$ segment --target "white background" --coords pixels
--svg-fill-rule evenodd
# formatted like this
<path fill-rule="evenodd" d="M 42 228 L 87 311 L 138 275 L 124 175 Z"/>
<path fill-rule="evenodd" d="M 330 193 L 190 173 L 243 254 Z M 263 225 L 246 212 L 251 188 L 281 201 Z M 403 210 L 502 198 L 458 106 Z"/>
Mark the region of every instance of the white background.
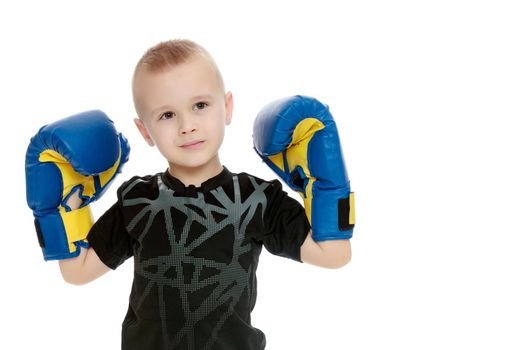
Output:
<path fill-rule="evenodd" d="M 267 334 L 268 349 L 525 349 L 525 285 L 524 172 L 525 12 L 520 1 L 279 1 L 169 1 L 141 2 L 91 1 L 87 2 L 21 1 L 0 4 L 0 87 L 2 168 L 0 264 L 1 279 L 0 317 L 2 321 L 1 349 L 119 349 L 120 325 L 125 314 L 132 276 L 132 260 L 89 285 L 78 287 L 63 283 L 56 262 L 44 262 L 34 233 L 32 214 L 25 202 L 24 156 L 29 139 L 40 126 L 71 114 L 97 108 L 106 112 L 132 143 L 131 160 L 106 196 L 93 206 L 97 217 L 115 201 L 115 189 L 127 177 L 165 170 L 165 161 L 144 143 L 132 122 L 133 114 L 129 80 L 135 64 L 145 50 L 163 39 L 189 38 L 205 46 L 215 58 L 235 99 L 234 117 L 221 151 L 221 161 L 233 171 L 246 171 L 268 179 L 275 178 L 253 152 L 251 140 L 253 117 L 266 102 L 296 93 L 314 96 L 328 104 L 337 122 L 357 205 L 357 226 L 352 241 L 353 261 L 341 270 L 327 270 L 293 262 L 263 252 L 258 273 L 258 301 L 251 321 Z"/>

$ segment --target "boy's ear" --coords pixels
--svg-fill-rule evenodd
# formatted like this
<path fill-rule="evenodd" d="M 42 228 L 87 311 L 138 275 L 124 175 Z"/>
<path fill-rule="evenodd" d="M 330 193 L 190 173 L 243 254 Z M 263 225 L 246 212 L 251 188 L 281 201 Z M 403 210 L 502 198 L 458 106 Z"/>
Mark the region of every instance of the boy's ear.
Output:
<path fill-rule="evenodd" d="M 139 118 L 135 118 L 134 121 L 139 131 L 147 143 L 151 146 L 155 146 L 155 144 L 150 135 L 148 131 L 141 120 Z"/>
<path fill-rule="evenodd" d="M 231 92 L 230 91 L 226 93 L 225 97 L 226 117 L 226 125 L 228 125 L 231 123 L 233 108 L 233 97 Z"/>

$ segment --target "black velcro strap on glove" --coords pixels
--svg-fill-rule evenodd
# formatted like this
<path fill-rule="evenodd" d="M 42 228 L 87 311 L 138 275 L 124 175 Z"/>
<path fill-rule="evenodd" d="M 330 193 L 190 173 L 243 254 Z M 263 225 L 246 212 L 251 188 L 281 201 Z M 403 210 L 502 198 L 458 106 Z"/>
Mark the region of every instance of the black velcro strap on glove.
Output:
<path fill-rule="evenodd" d="M 355 223 L 354 200 L 354 194 L 355 193 L 351 192 L 349 197 L 345 198 L 339 199 L 338 204 L 338 220 L 339 230 L 343 231 L 346 230 L 353 229 Z"/>

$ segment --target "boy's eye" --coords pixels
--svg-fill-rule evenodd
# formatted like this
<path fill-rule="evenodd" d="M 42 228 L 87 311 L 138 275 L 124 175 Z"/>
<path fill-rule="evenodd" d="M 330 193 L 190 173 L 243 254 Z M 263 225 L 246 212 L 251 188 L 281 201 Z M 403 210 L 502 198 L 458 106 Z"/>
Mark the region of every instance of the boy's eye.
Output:
<path fill-rule="evenodd" d="M 172 112 L 166 112 L 161 115 L 160 119 L 170 119 L 174 117 L 174 113 Z"/>
<path fill-rule="evenodd" d="M 198 102 L 194 105 L 193 109 L 196 110 L 198 110 L 206 108 L 209 105 L 205 102 Z"/>

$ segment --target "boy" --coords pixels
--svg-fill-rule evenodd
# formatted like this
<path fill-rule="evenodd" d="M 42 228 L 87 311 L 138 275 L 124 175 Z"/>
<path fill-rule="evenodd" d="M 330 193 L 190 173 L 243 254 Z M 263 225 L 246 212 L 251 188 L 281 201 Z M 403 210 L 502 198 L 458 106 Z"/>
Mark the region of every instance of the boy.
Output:
<path fill-rule="evenodd" d="M 349 239 L 339 239 L 316 242 L 312 239 L 309 222 L 302 206 L 283 191 L 279 181 L 265 181 L 245 173 L 233 174 L 220 163 L 218 151 L 223 140 L 225 126 L 232 122 L 233 98 L 231 92 L 226 93 L 221 75 L 211 56 L 200 46 L 188 40 L 174 40 L 161 43 L 147 51 L 136 66 L 132 85 L 134 102 L 138 117 L 134 121 L 145 141 L 151 146 L 156 146 L 168 162 L 168 170 L 156 175 L 132 178 L 118 189 L 118 200 L 92 227 L 87 238 L 91 248 L 82 248 L 78 257 L 59 261 L 61 272 L 67 282 L 80 285 L 90 282 L 134 256 L 135 270 L 128 311 L 123 324 L 121 349 L 263 349 L 266 343 L 264 333 L 250 325 L 250 315 L 256 300 L 256 269 L 262 245 L 273 254 L 329 268 L 338 268 L 349 262 L 351 254 Z M 81 202 L 78 196 L 71 196 L 67 204 L 73 209 L 79 207 Z"/>

